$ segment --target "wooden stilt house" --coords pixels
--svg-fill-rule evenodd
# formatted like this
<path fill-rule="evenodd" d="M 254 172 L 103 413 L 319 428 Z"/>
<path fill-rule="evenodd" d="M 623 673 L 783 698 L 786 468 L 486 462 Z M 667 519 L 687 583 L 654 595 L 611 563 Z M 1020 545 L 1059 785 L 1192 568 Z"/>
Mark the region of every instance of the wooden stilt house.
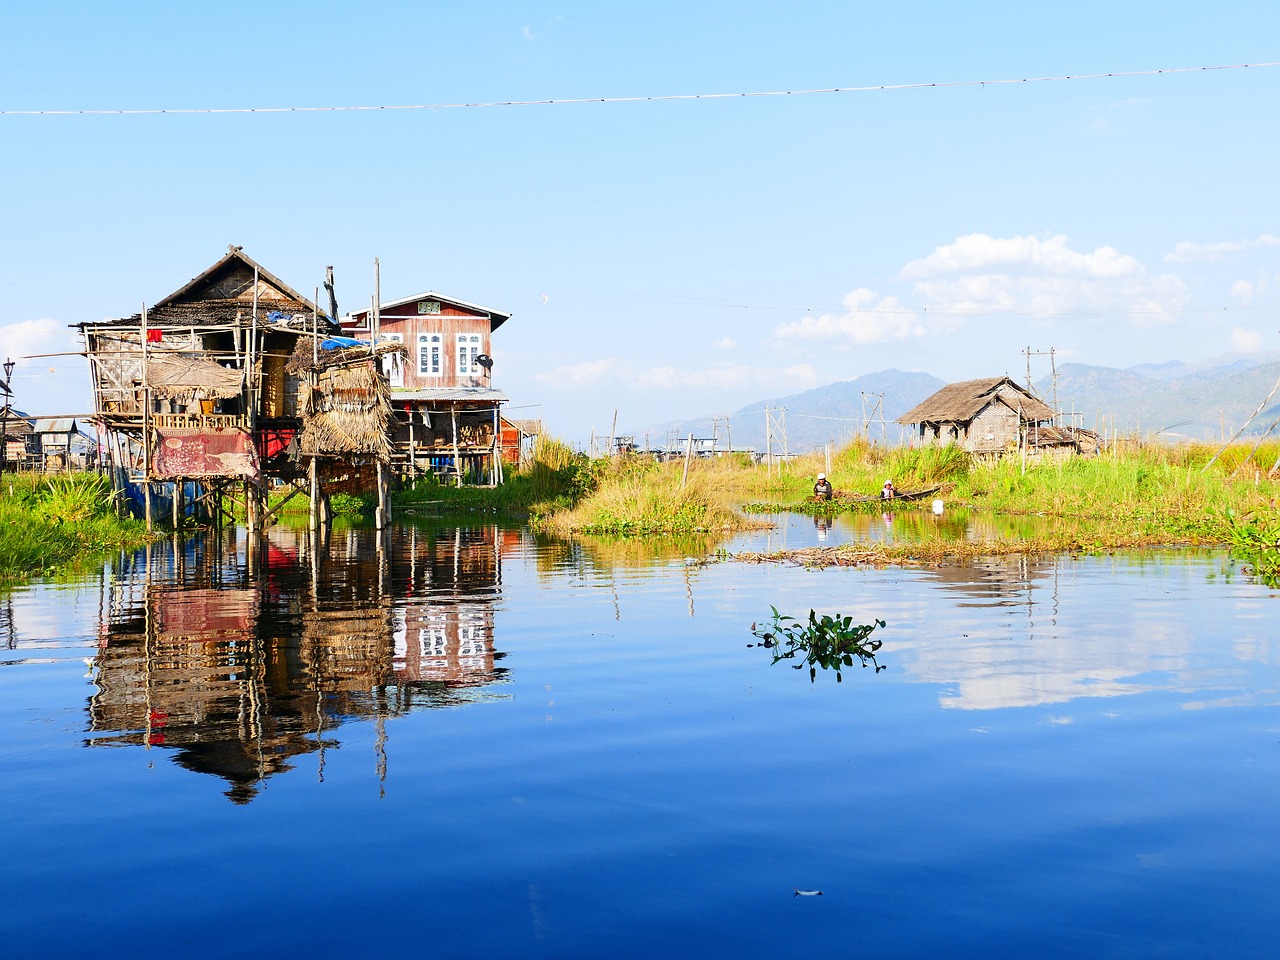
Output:
<path fill-rule="evenodd" d="M 383 360 L 394 417 L 392 428 L 392 468 L 407 478 L 429 471 L 450 482 L 495 485 L 502 482 L 502 445 L 501 406 L 508 398 L 492 384 L 491 336 L 511 315 L 486 307 L 430 291 L 352 313 L 342 320 L 343 332 L 352 337 L 373 338 L 402 346 L 403 354 Z"/>
<path fill-rule="evenodd" d="M 96 416 L 102 427 L 118 487 L 150 521 L 156 481 L 168 485 L 175 521 L 180 515 L 184 481 L 198 481 L 219 494 L 238 484 L 243 485 L 252 526 L 267 482 L 296 475 L 298 467 L 285 453 L 301 427 L 300 395 L 303 377 L 285 370 L 299 340 L 328 336 L 336 327 L 318 307 L 245 254 L 241 247 L 231 246 L 224 257 L 176 291 L 130 317 L 79 325 L 90 364 Z"/>

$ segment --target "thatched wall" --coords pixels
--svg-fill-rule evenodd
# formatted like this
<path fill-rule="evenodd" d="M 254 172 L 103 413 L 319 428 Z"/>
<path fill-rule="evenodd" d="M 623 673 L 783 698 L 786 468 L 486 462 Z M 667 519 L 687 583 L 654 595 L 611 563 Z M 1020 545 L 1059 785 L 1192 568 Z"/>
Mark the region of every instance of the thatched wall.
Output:
<path fill-rule="evenodd" d="M 391 452 L 388 430 L 392 413 L 387 383 L 376 368 L 374 358 L 356 364 L 328 367 L 315 372 L 316 386 L 305 388 L 303 399 L 303 429 L 299 439 L 300 452 L 305 456 L 366 455 L 382 460 L 389 459 Z"/>

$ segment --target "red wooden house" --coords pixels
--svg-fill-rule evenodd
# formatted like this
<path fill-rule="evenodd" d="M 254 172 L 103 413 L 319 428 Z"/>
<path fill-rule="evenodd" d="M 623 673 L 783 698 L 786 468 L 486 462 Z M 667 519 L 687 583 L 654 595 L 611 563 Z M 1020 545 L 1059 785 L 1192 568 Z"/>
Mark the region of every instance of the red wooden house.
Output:
<path fill-rule="evenodd" d="M 430 291 L 379 305 L 377 321 L 379 340 L 403 344 L 404 356 L 387 356 L 383 362 L 391 387 L 391 398 L 396 418 L 393 461 L 398 469 L 411 477 L 428 470 L 457 483 L 497 484 L 501 482 L 501 404 L 509 399 L 492 385 L 491 336 L 511 315 L 485 307 Z M 366 340 L 372 335 L 370 308 L 349 314 L 341 323 L 345 335 Z"/>

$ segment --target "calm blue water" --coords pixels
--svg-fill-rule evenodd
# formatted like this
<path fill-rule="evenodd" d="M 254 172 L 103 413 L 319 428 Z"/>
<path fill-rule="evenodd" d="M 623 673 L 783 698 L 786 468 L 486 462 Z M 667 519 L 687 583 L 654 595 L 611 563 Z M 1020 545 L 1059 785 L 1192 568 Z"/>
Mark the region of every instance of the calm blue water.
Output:
<path fill-rule="evenodd" d="M 1005 561 L 925 570 L 802 569 L 779 564 L 686 563 L 684 546 L 545 544 L 518 530 L 417 526 L 385 538 L 339 529 L 326 545 L 280 527 L 251 559 L 242 534 L 124 558 L 83 583 L 30 585 L 0 598 L 0 927 L 7 956 L 325 957 L 391 954 L 419 957 L 1274 957 L 1280 841 L 1274 803 L 1280 792 L 1280 600 L 1212 552 Z M 885 620 L 882 673 L 846 667 L 843 682 L 774 664 L 749 631 L 774 605 L 787 614 L 838 613 Z M 744 538 L 733 547 L 796 546 L 869 534 L 839 525 L 822 532 L 803 516 L 777 531 Z"/>

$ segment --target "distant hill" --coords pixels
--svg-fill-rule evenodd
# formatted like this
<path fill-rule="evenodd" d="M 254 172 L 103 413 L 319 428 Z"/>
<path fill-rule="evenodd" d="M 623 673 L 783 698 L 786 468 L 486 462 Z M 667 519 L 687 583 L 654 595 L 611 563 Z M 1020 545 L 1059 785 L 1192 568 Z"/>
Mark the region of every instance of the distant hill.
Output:
<path fill-rule="evenodd" d="M 806 391 L 755 402 L 722 417 L 715 423 L 710 415 L 658 425 L 648 430 L 650 446 L 668 446 L 671 439 L 678 438 L 680 443 L 691 433 L 697 438 L 717 438 L 719 444 L 764 450 L 766 445 L 765 409 L 769 408 L 785 428 L 787 450 L 791 452 L 806 452 L 832 441 L 842 445 L 864 429 L 864 415 L 874 419 L 869 428 L 871 437 L 897 443 L 903 430 L 892 421 L 946 384 L 931 374 L 890 369 Z M 637 439 L 643 446 L 643 436 Z"/>
<path fill-rule="evenodd" d="M 1216 362 L 1145 364 L 1125 369 L 1069 363 L 1058 367 L 1057 400 L 1066 420 L 1088 428 L 1169 439 L 1216 440 L 1232 434 L 1259 406 L 1280 377 L 1280 356 L 1258 357 L 1221 356 Z M 784 423 L 788 452 L 808 452 L 832 441 L 842 445 L 864 430 L 864 416 L 873 417 L 868 432 L 872 438 L 898 444 L 905 434 L 895 419 L 945 385 L 945 381 L 926 373 L 890 369 L 794 394 L 758 401 L 715 419 L 710 415 L 656 425 L 635 438 L 643 447 L 646 437 L 651 448 L 679 444 L 691 433 L 699 439 L 716 438 L 719 445 L 764 450 L 766 439 L 765 408 Z M 1280 417 L 1279 390 L 1264 410 L 1256 417 L 1242 436 L 1257 437 Z M 1053 381 L 1047 377 L 1034 384 L 1036 392 L 1049 403 L 1053 398 Z M 884 394 L 879 411 L 872 414 L 878 394 Z"/>
<path fill-rule="evenodd" d="M 1166 439 L 1216 440 L 1234 432 L 1259 406 L 1280 377 L 1280 362 L 1252 364 L 1238 360 L 1207 369 L 1184 365 L 1146 365 L 1125 370 L 1068 363 L 1060 367 L 1057 388 L 1059 408 L 1065 412 L 1077 411 L 1079 425 L 1146 436 L 1157 434 Z M 1280 417 L 1280 391 L 1244 432 L 1246 436 L 1257 436 Z M 1052 379 L 1046 378 L 1034 385 L 1045 399 L 1052 399 Z"/>

